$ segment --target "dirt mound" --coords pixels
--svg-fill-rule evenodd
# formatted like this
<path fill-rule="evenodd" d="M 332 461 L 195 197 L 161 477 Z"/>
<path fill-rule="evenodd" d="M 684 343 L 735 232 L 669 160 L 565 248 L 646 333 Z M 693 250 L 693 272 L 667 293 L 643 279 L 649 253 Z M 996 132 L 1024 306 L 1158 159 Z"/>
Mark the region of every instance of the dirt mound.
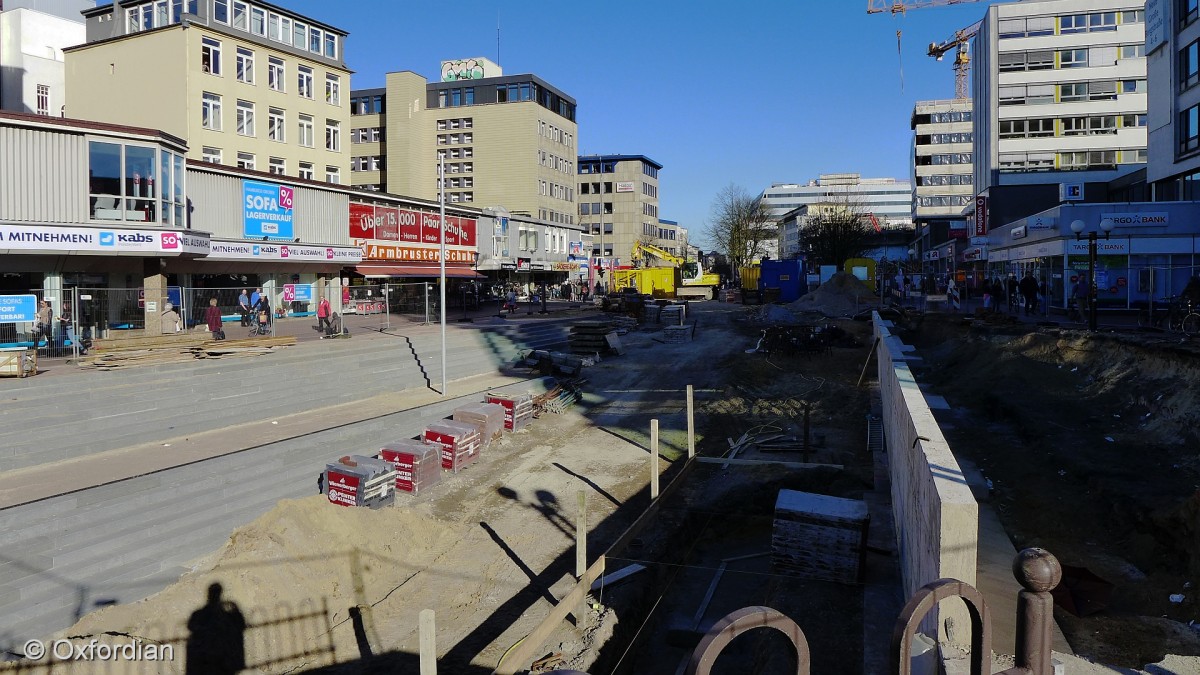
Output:
<path fill-rule="evenodd" d="M 293 650 L 331 642 L 338 653 L 353 652 L 355 644 L 348 629 L 329 634 L 329 627 L 309 625 L 300 618 L 326 605 L 336 628 L 354 606 L 369 606 L 425 566 L 450 533 L 453 527 L 400 506 L 378 510 L 339 507 L 329 503 L 323 495 L 281 502 L 260 518 L 236 530 L 221 550 L 194 565 L 194 570 L 161 592 L 137 603 L 108 607 L 88 615 L 64 634 L 78 637 L 123 627 L 122 632 L 152 640 L 173 641 L 181 648 L 190 615 L 204 604 L 210 583 L 221 583 L 223 600 L 235 603 L 246 619 L 246 664 L 256 664 L 281 655 L 272 631 L 291 631 L 296 643 L 287 646 Z"/>
<path fill-rule="evenodd" d="M 829 317 L 838 317 L 851 316 L 862 310 L 866 306 L 872 304 L 876 298 L 873 291 L 865 284 L 852 274 L 844 272 L 837 272 L 827 281 L 814 290 L 788 305 L 791 310 L 801 312 L 818 312 Z"/>

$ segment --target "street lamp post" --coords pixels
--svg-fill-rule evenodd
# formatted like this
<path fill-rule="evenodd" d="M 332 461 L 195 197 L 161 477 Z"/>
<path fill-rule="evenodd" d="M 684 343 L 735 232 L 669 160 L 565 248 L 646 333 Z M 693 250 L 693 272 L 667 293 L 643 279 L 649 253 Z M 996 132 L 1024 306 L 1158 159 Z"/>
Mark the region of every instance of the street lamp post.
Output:
<path fill-rule="evenodd" d="M 1097 331 L 1098 320 L 1097 313 L 1097 303 L 1098 291 L 1095 273 L 1097 258 L 1098 234 L 1095 230 L 1087 233 L 1088 251 L 1088 331 Z M 1081 240 L 1081 236 L 1087 225 L 1081 220 L 1074 220 L 1070 225 L 1077 241 Z M 1100 227 L 1103 231 L 1104 239 L 1109 239 L 1113 224 L 1111 220 L 1101 219 Z"/>

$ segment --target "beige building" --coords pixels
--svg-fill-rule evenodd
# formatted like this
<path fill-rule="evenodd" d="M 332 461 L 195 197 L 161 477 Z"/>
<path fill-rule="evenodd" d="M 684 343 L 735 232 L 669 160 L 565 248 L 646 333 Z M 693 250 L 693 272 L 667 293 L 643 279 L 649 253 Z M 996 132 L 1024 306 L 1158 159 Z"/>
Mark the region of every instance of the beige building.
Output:
<path fill-rule="evenodd" d="M 539 78 L 529 74 L 504 76 L 500 67 L 484 58 L 442 62 L 442 81 L 432 83 L 412 71 L 387 73 L 384 88 L 357 90 L 351 94 L 351 184 L 374 190 L 432 200 L 438 199 L 438 161 L 445 159 L 447 203 L 499 208 L 554 226 L 576 226 L 575 168 L 576 146 L 575 100 Z"/>
<path fill-rule="evenodd" d="M 584 232 L 592 234 L 592 257 L 603 257 L 605 270 L 617 265 L 626 266 L 633 264 L 632 249 L 636 241 L 668 249 L 679 248 L 679 243 L 665 238 L 667 228 L 659 223 L 658 173 L 663 166 L 643 155 L 588 155 L 578 157 L 579 175 L 579 220 Z"/>
<path fill-rule="evenodd" d="M 344 63 L 345 32 L 269 3 L 237 0 L 119 0 L 84 12 L 87 43 L 65 50 L 67 94 L 66 111 L 71 117 L 158 129 L 187 140 L 189 158 L 288 176 L 345 184 L 349 171 L 348 135 L 350 71 Z"/>

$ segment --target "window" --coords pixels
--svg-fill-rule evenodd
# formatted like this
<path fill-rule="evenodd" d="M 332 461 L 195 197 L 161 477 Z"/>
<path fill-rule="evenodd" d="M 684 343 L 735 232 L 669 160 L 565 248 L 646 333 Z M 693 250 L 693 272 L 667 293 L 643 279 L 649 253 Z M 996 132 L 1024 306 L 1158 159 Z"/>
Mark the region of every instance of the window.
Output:
<path fill-rule="evenodd" d="M 252 50 L 241 47 L 237 47 L 236 65 L 237 77 L 239 82 L 250 84 L 254 84 L 254 54 Z"/>
<path fill-rule="evenodd" d="M 326 182 L 334 184 L 340 184 L 340 171 L 338 167 L 334 166 L 326 166 Z"/>
<path fill-rule="evenodd" d="M 1179 51 L 1179 64 L 1180 90 L 1184 90 L 1196 85 L 1200 80 L 1200 41 L 1194 41 Z"/>
<path fill-rule="evenodd" d="M 298 177 L 303 179 L 314 180 L 313 166 L 312 163 L 304 162 L 299 162 Z"/>
<path fill-rule="evenodd" d="M 219 164 L 222 162 L 222 153 L 221 149 L 206 146 L 202 148 L 202 161 L 210 163 Z"/>
<path fill-rule="evenodd" d="M 1060 34 L 1083 32 L 1087 30 L 1087 14 L 1079 14 L 1077 15 L 1068 15 L 1060 17 Z"/>
<path fill-rule="evenodd" d="M 1136 80 L 1124 80 L 1120 82 L 1116 93 L 1124 94 L 1129 93 L 1137 93 L 1142 94 L 1146 93 L 1146 79 L 1138 79 Z"/>
<path fill-rule="evenodd" d="M 1145 10 L 1141 9 L 1136 10 L 1126 10 L 1122 12 L 1121 21 L 1122 24 L 1126 24 L 1145 23 Z"/>
<path fill-rule="evenodd" d="M 297 67 L 298 77 L 298 92 L 300 96 L 311 99 L 314 99 L 313 86 L 313 71 L 311 67 L 301 65 Z"/>
<path fill-rule="evenodd" d="M 335 151 L 340 151 L 340 122 L 335 120 L 327 119 L 326 124 L 326 142 L 325 146 L 327 150 Z"/>
<path fill-rule="evenodd" d="M 251 19 L 250 32 L 262 36 L 266 36 L 266 10 L 252 6 L 250 10 Z"/>
<path fill-rule="evenodd" d="M 221 75 L 221 42 L 204 36 L 202 39 L 201 62 L 203 71 L 214 75 Z"/>
<path fill-rule="evenodd" d="M 1146 114 L 1127 114 L 1122 116 L 1122 122 L 1121 126 L 1126 128 L 1145 127 L 1146 125 Z"/>
<path fill-rule="evenodd" d="M 308 28 L 306 24 L 298 22 L 293 23 L 293 46 L 298 49 L 305 50 L 307 43 L 307 32 Z"/>
<path fill-rule="evenodd" d="M 238 134 L 246 136 L 255 136 L 255 116 L 254 103 L 249 101 L 242 100 L 238 100 L 236 106 L 236 129 Z"/>
<path fill-rule="evenodd" d="M 281 26 L 281 16 L 276 13 L 272 12 L 268 14 L 268 37 L 275 41 L 282 41 Z"/>
<path fill-rule="evenodd" d="M 39 83 L 36 87 L 36 113 L 40 115 L 49 115 L 50 103 L 49 104 L 50 90 L 49 85 Z"/>
<path fill-rule="evenodd" d="M 229 23 L 229 0 L 214 0 L 214 19 L 219 22 L 227 24 Z"/>
<path fill-rule="evenodd" d="M 1081 83 L 1070 83 L 1061 85 L 1060 98 L 1060 102 L 1075 102 L 1087 100 L 1088 94 L 1088 83 L 1083 82 Z"/>
<path fill-rule="evenodd" d="M 1144 57 L 1145 55 L 1145 50 L 1144 43 L 1137 44 L 1119 46 L 1117 59 L 1126 59 Z"/>
<path fill-rule="evenodd" d="M 334 74 L 326 74 L 326 90 L 325 94 L 327 103 L 337 106 L 340 106 L 340 79 L 338 75 Z"/>
<path fill-rule="evenodd" d="M 233 0 L 233 26 L 244 31 L 249 29 L 248 17 L 249 15 L 249 8 L 247 3 L 237 0 Z"/>
<path fill-rule="evenodd" d="M 1060 68 L 1083 67 L 1088 65 L 1088 49 L 1069 49 L 1060 52 Z"/>
<path fill-rule="evenodd" d="M 281 22 L 280 35 L 278 39 L 281 42 L 290 46 L 292 39 L 292 34 L 293 28 L 291 19 L 287 17 L 282 17 Z"/>
<path fill-rule="evenodd" d="M 312 116 L 301 114 L 298 119 L 298 144 L 304 147 L 314 147 L 314 121 Z"/>
<path fill-rule="evenodd" d="M 1194 106 L 1179 113 L 1178 133 L 1179 137 L 1179 153 L 1184 154 L 1193 152 L 1200 148 L 1200 106 Z"/>
<path fill-rule="evenodd" d="M 272 56 L 268 58 L 268 85 L 270 89 L 281 92 L 285 90 L 285 68 L 284 61 L 280 58 Z"/>
<path fill-rule="evenodd" d="M 285 142 L 285 115 L 283 110 L 278 108 L 269 108 L 268 113 L 268 138 L 274 141 Z"/>
<path fill-rule="evenodd" d="M 322 42 L 322 32 L 319 28 L 311 27 L 309 29 L 309 51 L 317 54 L 321 54 Z"/>
<path fill-rule="evenodd" d="M 285 159 L 276 157 L 270 157 L 268 169 L 269 173 L 278 175 L 282 175 L 286 173 L 286 163 Z"/>
<path fill-rule="evenodd" d="M 88 193 L 90 204 L 90 217 L 95 220 L 110 220 L 146 223 L 160 222 L 167 225 L 182 222 L 184 185 L 183 156 L 154 146 L 94 141 L 88 144 Z M 211 154 L 211 148 L 205 148 L 206 161 Z"/>
<path fill-rule="evenodd" d="M 243 152 L 237 152 L 237 164 L 238 168 L 253 170 L 255 169 L 255 156 L 253 153 Z"/>
<path fill-rule="evenodd" d="M 1117 23 L 1115 12 L 1100 12 L 1088 15 L 1088 28 L 1089 32 L 1106 31 L 1115 31 Z"/>
<path fill-rule="evenodd" d="M 326 32 L 324 41 L 325 51 L 325 56 L 329 58 L 337 58 L 337 36 L 331 33 Z"/>
<path fill-rule="evenodd" d="M 206 129 L 217 131 L 221 131 L 222 127 L 222 100 L 220 95 L 204 92 L 202 96 L 202 127 Z"/>

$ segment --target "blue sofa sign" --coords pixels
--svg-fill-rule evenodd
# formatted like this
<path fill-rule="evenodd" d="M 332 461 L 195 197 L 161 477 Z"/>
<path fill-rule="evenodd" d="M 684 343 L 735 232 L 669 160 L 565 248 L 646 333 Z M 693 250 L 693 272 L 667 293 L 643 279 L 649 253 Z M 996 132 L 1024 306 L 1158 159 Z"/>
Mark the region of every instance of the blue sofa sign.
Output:
<path fill-rule="evenodd" d="M 251 239 L 267 238 L 291 241 L 294 237 L 293 224 L 294 188 L 288 186 L 245 180 L 243 184 L 244 237 Z"/>
<path fill-rule="evenodd" d="M 0 322 L 31 322 L 37 319 L 37 299 L 35 295 L 29 294 L 27 295 L 0 295 Z"/>

